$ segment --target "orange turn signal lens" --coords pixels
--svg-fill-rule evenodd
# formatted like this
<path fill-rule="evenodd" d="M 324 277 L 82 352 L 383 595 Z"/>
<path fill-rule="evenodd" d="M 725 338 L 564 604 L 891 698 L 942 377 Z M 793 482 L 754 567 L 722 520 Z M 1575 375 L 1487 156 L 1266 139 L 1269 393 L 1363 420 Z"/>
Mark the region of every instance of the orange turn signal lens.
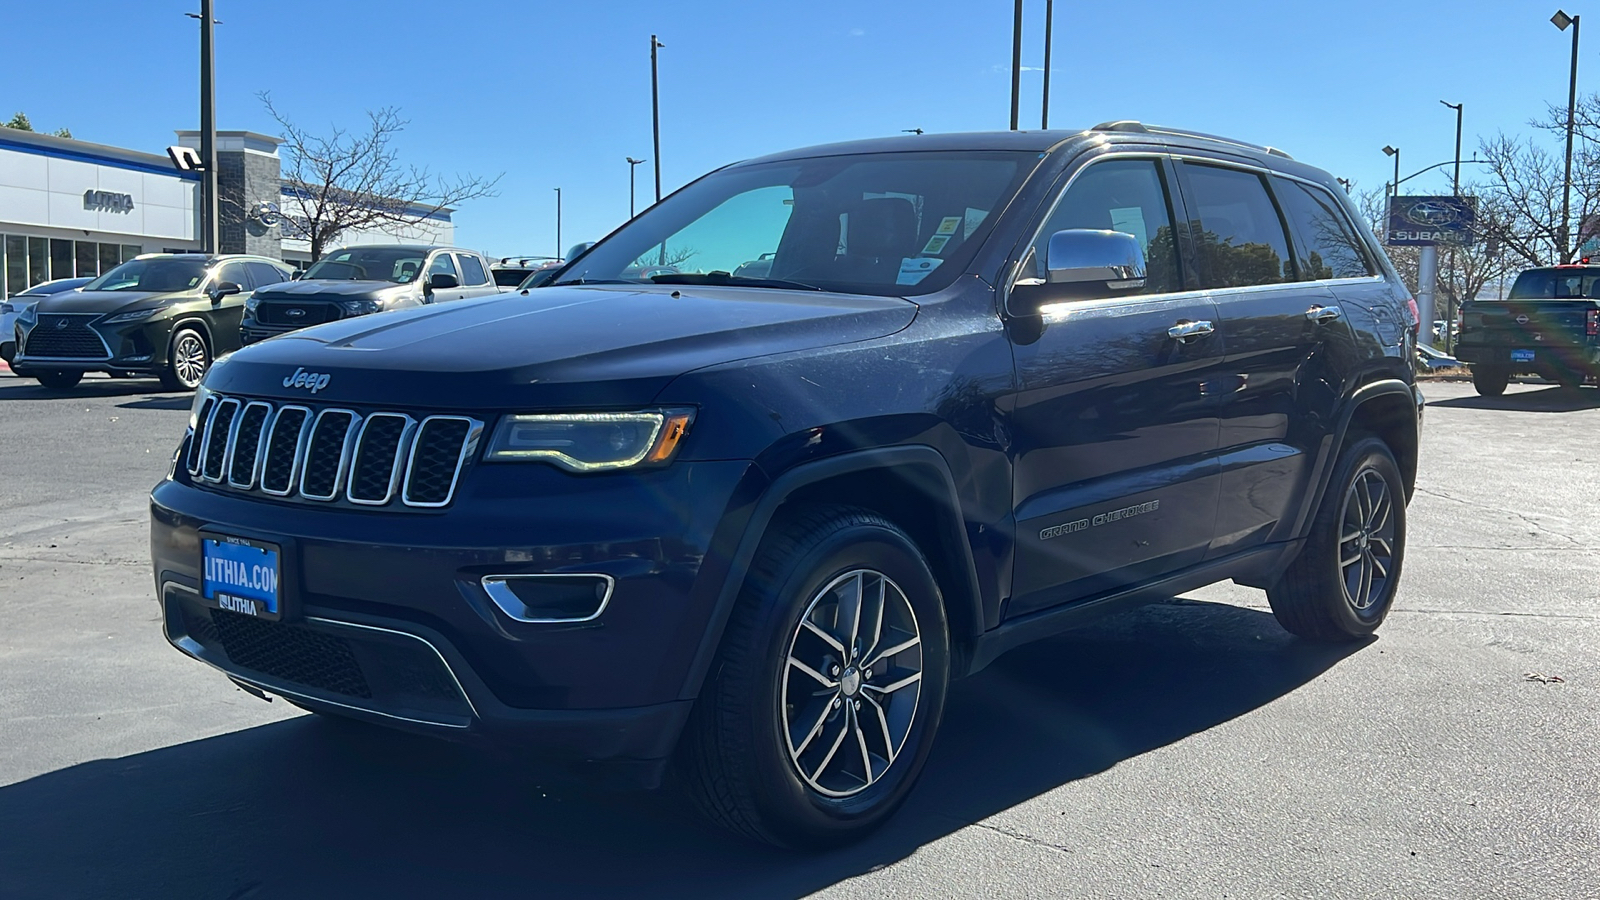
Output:
<path fill-rule="evenodd" d="M 692 417 L 691 413 L 672 413 L 667 416 L 656 445 L 646 458 L 646 462 L 657 463 L 670 459 L 685 436 Z"/>

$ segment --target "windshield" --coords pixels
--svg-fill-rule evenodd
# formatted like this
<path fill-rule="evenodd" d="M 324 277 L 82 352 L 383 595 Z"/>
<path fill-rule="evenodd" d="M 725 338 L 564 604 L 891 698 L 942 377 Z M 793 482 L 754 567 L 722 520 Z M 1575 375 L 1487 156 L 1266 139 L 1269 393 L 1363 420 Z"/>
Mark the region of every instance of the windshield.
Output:
<path fill-rule="evenodd" d="M 1600 268 L 1574 268 L 1567 269 L 1540 269 L 1524 271 L 1518 276 L 1511 289 L 1508 299 L 1600 299 Z"/>
<path fill-rule="evenodd" d="M 206 276 L 206 262 L 204 258 L 156 258 L 152 259 L 136 259 L 120 265 L 83 286 L 83 291 L 176 292 L 189 290 L 198 286 Z"/>
<path fill-rule="evenodd" d="M 731 284 L 899 296 L 937 291 L 959 275 L 993 225 L 993 215 L 1010 197 L 1040 155 L 1033 153 L 967 151 L 894 153 L 824 157 L 733 167 L 710 174 L 641 214 L 564 269 L 555 284 L 614 282 L 678 284 Z"/>
<path fill-rule="evenodd" d="M 329 254 L 313 264 L 303 277 L 306 280 L 322 279 L 327 280 L 383 281 L 403 284 L 415 281 L 424 263 L 426 252 L 418 249 L 380 246 L 342 249 Z"/>

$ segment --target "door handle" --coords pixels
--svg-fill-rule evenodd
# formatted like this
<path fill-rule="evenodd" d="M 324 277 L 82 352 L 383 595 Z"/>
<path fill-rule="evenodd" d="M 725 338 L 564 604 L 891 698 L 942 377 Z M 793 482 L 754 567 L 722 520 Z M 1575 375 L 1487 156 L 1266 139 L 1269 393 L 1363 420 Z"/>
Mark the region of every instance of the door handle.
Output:
<path fill-rule="evenodd" d="M 1188 343 L 1211 334 L 1216 330 L 1212 322 L 1202 320 L 1200 321 L 1181 321 L 1168 329 L 1167 333 L 1169 337 L 1181 343 Z"/>
<path fill-rule="evenodd" d="M 1329 324 L 1341 318 L 1342 312 L 1337 308 L 1318 306 L 1314 306 L 1305 313 L 1307 320 L 1320 325 Z"/>

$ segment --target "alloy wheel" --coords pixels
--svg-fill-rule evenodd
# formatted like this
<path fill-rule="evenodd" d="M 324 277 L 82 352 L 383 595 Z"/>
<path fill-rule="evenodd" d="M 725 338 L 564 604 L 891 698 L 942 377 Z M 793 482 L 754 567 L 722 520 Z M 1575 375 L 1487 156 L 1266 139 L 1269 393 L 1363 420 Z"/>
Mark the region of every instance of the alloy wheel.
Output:
<path fill-rule="evenodd" d="M 194 332 L 184 332 L 174 345 L 172 353 L 172 368 L 178 379 L 184 386 L 192 388 L 199 385 L 207 368 L 207 352 L 203 341 Z"/>
<path fill-rule="evenodd" d="M 812 598 L 794 630 L 783 666 L 779 705 L 790 758 L 801 780 L 827 797 L 842 798 L 858 794 L 884 777 L 906 744 L 920 699 L 923 664 L 921 637 L 913 607 L 900 587 L 884 573 L 869 569 L 854 569 L 833 579 Z"/>
<path fill-rule="evenodd" d="M 1357 473 L 1346 494 L 1340 520 L 1340 579 L 1346 601 L 1360 615 L 1370 615 L 1386 593 L 1393 568 L 1396 531 L 1395 498 L 1386 481 L 1376 469 L 1367 466 Z"/>

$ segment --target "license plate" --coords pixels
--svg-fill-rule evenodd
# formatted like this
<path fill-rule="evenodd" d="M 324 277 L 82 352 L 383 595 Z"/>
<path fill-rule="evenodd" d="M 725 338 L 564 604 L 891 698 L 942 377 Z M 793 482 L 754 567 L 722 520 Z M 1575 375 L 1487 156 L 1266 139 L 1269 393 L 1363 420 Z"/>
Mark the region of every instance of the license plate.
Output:
<path fill-rule="evenodd" d="M 276 545 L 235 537 L 202 539 L 203 568 L 202 597 L 218 608 L 252 616 L 275 620 L 281 617 L 279 585 L 280 550 Z"/>
<path fill-rule="evenodd" d="M 1511 350 L 1511 360 L 1514 362 L 1530 362 L 1534 360 L 1535 356 L 1535 352 L 1530 349 Z"/>

